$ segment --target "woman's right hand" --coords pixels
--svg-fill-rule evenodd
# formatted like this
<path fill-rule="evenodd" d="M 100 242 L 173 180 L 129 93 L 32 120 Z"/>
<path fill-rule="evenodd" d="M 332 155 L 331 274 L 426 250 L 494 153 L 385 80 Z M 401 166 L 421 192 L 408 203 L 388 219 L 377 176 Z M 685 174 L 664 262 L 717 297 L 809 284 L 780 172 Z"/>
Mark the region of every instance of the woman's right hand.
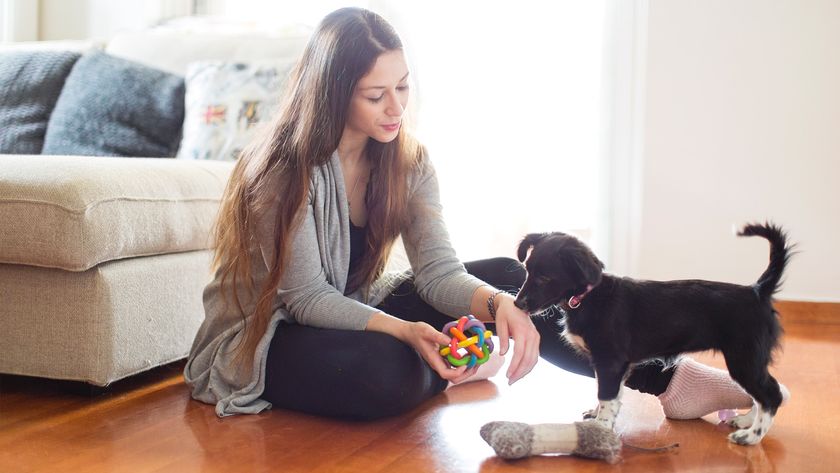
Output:
<path fill-rule="evenodd" d="M 405 322 L 407 326 L 406 338 L 402 340 L 414 348 L 423 358 L 442 378 L 455 384 L 462 382 L 474 375 L 477 370 L 477 366 L 470 368 L 463 366 L 455 368 L 451 367 L 439 353 L 440 347 L 449 344 L 450 338 L 435 329 L 430 325 L 424 322 Z"/>
<path fill-rule="evenodd" d="M 376 312 L 370 319 L 367 326 L 367 330 L 384 332 L 391 335 L 415 349 L 431 368 L 437 372 L 440 377 L 454 384 L 458 384 L 474 375 L 478 367 L 468 368 L 464 366 L 454 368 L 449 365 L 439 353 L 440 345 L 446 345 L 450 342 L 450 338 L 435 329 L 430 325 L 424 322 L 408 322 L 386 314 L 382 312 Z"/>

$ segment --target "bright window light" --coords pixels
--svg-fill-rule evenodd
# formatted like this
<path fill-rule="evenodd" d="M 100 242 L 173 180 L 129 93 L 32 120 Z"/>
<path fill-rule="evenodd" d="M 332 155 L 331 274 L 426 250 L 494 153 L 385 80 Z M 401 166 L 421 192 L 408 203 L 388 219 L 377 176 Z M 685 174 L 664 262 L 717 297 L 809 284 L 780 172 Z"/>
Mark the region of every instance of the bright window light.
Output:
<path fill-rule="evenodd" d="M 412 70 L 415 131 L 429 149 L 439 175 L 443 205 L 453 244 L 463 260 L 514 254 L 516 245 L 526 233 L 558 230 L 570 232 L 592 243 L 594 233 L 603 233 L 597 215 L 603 207 L 603 172 L 600 168 L 602 133 L 602 77 L 606 0 L 502 1 L 483 0 L 427 1 L 374 0 L 365 1 L 311 0 L 307 2 L 280 2 L 269 0 L 207 0 L 211 13 L 235 19 L 267 22 L 282 21 L 313 26 L 326 14 L 339 7 L 351 5 L 367 7 L 385 16 L 401 34 Z"/>
<path fill-rule="evenodd" d="M 513 256 L 519 240 L 527 233 L 557 230 L 571 232 L 587 240 L 594 234 L 601 195 L 601 115 L 604 9 L 603 1 L 512 2 L 461 1 L 457 2 L 392 2 L 394 21 L 404 39 L 415 74 L 417 101 L 417 133 L 428 147 L 440 177 L 443 205 L 454 246 L 463 260 L 502 255 Z"/>

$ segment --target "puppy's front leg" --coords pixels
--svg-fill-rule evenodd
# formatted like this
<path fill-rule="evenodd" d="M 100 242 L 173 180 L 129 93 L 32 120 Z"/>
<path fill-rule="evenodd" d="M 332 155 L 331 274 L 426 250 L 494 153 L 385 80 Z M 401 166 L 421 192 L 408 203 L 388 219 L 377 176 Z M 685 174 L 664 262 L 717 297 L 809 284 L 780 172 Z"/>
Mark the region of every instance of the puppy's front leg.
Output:
<path fill-rule="evenodd" d="M 612 362 L 605 363 L 595 363 L 594 367 L 598 386 L 598 396 L 599 402 L 593 419 L 609 429 L 614 429 L 615 422 L 621 406 L 620 398 L 621 390 L 623 383 L 629 368 L 629 363 L 619 364 Z M 591 418 L 593 413 L 591 412 L 584 416 Z"/>

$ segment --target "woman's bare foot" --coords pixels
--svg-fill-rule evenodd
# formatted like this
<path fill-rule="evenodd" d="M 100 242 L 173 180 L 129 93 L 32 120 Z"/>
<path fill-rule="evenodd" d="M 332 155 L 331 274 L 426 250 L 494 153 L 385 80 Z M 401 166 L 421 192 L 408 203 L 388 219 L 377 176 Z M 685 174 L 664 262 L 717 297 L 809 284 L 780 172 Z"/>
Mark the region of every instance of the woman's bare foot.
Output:
<path fill-rule="evenodd" d="M 496 375 L 502 368 L 505 362 L 504 357 L 497 352 L 499 351 L 495 351 L 490 354 L 489 360 L 483 364 L 477 365 L 477 369 L 476 373 L 458 384 L 488 379 Z M 450 383 L 448 387 L 452 387 L 453 383 Z"/>

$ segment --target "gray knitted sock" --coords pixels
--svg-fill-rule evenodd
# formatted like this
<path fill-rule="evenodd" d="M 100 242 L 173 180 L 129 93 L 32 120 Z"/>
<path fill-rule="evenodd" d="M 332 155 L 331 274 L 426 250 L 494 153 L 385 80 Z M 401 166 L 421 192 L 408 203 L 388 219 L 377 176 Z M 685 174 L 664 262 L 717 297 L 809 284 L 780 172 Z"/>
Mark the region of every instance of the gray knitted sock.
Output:
<path fill-rule="evenodd" d="M 480 432 L 481 437 L 495 450 L 497 455 L 506 459 L 518 459 L 530 456 L 534 438 L 534 432 L 532 426 L 528 424 L 516 422 L 506 422 L 496 421 L 488 423 L 481 427 Z"/>
<path fill-rule="evenodd" d="M 610 463 L 615 463 L 620 460 L 621 444 L 621 440 L 615 432 L 594 421 L 588 422 L 578 422 L 574 423 L 577 431 L 577 447 L 574 451 L 573 454 L 589 458 L 602 459 Z"/>

